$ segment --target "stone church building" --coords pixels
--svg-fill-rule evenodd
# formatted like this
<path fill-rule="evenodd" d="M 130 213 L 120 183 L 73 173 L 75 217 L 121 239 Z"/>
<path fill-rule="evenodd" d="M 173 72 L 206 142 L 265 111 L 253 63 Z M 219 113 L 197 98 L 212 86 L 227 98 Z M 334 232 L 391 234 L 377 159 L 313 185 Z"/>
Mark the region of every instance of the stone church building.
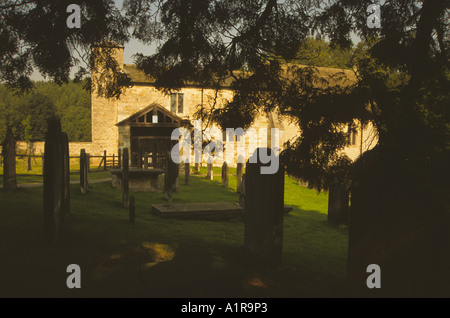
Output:
<path fill-rule="evenodd" d="M 94 89 L 91 94 L 92 102 L 92 143 L 87 147 L 87 151 L 94 155 L 99 154 L 106 150 L 108 154 L 117 154 L 119 149 L 128 148 L 130 152 L 131 165 L 139 164 L 139 157 L 146 153 L 151 154 L 162 154 L 171 150 L 174 143 L 171 139 L 173 129 L 180 126 L 181 121 L 186 120 L 193 122 L 195 112 L 202 104 L 206 112 L 215 100 L 219 107 L 232 98 L 233 92 L 230 88 L 229 83 L 224 83 L 216 95 L 215 89 L 192 85 L 186 86 L 178 91 L 166 94 L 155 88 L 151 80 L 147 78 L 143 72 L 139 71 L 135 65 L 123 64 L 123 46 L 115 49 L 115 56 L 118 63 L 132 80 L 133 86 L 126 89 L 119 99 L 107 99 L 99 96 Z M 258 117 L 253 126 L 258 132 L 260 128 L 266 128 L 270 135 L 271 128 L 279 128 L 279 144 L 281 148 L 285 142 L 299 135 L 298 128 L 286 119 L 279 117 L 274 113 Z M 364 151 L 376 145 L 371 127 L 350 136 L 351 145 L 345 151 L 350 158 L 354 159 Z M 344 70 L 350 78 L 355 78 L 353 72 Z M 328 72 L 338 71 L 319 67 L 321 71 Z M 226 162 L 232 166 L 236 163 L 236 156 L 233 162 Z M 251 155 L 246 149 L 245 160 Z M 218 165 L 222 164 L 221 160 L 213 162 Z M 267 136 L 270 143 L 271 137 Z"/>

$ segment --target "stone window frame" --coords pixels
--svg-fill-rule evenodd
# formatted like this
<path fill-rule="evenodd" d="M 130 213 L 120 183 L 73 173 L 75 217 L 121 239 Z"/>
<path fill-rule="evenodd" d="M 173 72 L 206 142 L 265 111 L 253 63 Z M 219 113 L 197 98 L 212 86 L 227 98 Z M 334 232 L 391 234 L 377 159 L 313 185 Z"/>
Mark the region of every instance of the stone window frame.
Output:
<path fill-rule="evenodd" d="M 176 114 L 184 113 L 184 93 L 171 93 L 170 96 L 170 111 Z"/>

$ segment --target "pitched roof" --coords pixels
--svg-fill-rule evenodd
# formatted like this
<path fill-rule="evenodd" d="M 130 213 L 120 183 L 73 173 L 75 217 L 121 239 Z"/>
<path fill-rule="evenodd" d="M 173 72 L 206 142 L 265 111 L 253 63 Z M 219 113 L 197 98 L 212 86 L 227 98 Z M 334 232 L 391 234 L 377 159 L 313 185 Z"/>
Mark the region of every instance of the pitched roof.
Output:
<path fill-rule="evenodd" d="M 179 125 L 183 119 L 168 110 L 160 105 L 156 103 L 152 103 L 152 104 L 142 109 L 123 120 L 116 124 L 116 126 L 123 126 L 133 124 L 133 125 L 154 126 L 156 125 L 179 126 Z M 151 116 L 156 115 L 162 115 L 163 121 L 158 120 L 158 123 L 153 123 L 153 121 L 148 121 L 147 113 Z"/>
<path fill-rule="evenodd" d="M 313 67 L 313 70 L 319 78 L 328 79 L 328 86 L 343 85 L 349 85 L 353 84 L 358 80 L 353 70 L 324 67 Z M 152 77 L 147 75 L 135 65 L 131 64 L 124 64 L 124 71 L 130 78 L 132 83 L 141 84 L 153 85 L 156 80 Z M 306 65 L 286 64 L 284 66 L 284 72 L 286 77 L 292 77 L 292 73 L 289 72 L 297 68 L 306 68 L 311 66 Z M 230 88 L 234 80 L 234 77 L 229 76 L 221 82 L 220 86 L 223 88 Z M 249 72 L 238 71 L 235 73 L 239 76 L 249 76 Z M 192 83 L 185 86 L 198 86 L 198 84 Z"/>

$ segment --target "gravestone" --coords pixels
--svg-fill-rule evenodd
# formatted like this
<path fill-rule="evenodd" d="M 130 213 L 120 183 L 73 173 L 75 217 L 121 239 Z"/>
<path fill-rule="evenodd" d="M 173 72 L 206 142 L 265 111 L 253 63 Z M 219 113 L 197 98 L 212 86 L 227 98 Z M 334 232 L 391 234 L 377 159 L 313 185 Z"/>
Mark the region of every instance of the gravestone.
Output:
<path fill-rule="evenodd" d="M 55 243 L 58 239 L 62 230 L 64 219 L 69 210 L 69 193 L 67 187 L 69 186 L 68 177 L 68 145 L 67 136 L 61 132 L 61 126 L 59 120 L 49 120 L 48 125 L 48 129 L 45 142 L 44 163 L 44 174 L 43 178 L 44 184 L 43 196 L 44 228 L 44 239 L 46 243 L 51 244 Z"/>
<path fill-rule="evenodd" d="M 207 166 L 207 179 L 209 180 L 213 180 L 213 174 L 214 176 L 213 169 L 213 165 L 212 163 L 208 163 Z"/>
<path fill-rule="evenodd" d="M 243 163 L 238 162 L 237 165 L 236 172 L 237 184 L 236 188 L 236 192 L 240 192 L 241 190 L 242 182 L 242 178 L 244 171 L 244 167 Z"/>
<path fill-rule="evenodd" d="M 338 225 L 343 224 L 347 224 L 348 220 L 349 206 L 349 192 L 342 183 L 336 183 L 329 187 L 328 208 L 328 221 L 332 224 Z"/>
<path fill-rule="evenodd" d="M 261 174 L 260 168 L 267 165 L 260 162 L 260 151 L 265 148 L 258 148 L 253 155 L 257 158 L 256 163 L 247 162 L 246 166 L 244 215 L 245 233 L 244 237 L 245 243 L 245 249 L 249 260 L 264 266 L 276 266 L 280 264 L 282 256 L 283 236 L 284 198 L 284 170 L 281 165 L 277 172 L 273 174 Z M 271 148 L 266 150 L 271 152 Z"/>
<path fill-rule="evenodd" d="M 3 187 L 4 191 L 13 191 L 17 189 L 16 168 L 16 158 L 15 160 L 16 145 L 13 133 L 11 127 L 8 127 L 5 139 L 2 146 L 3 158 L 4 162 L 3 175 Z"/>
<path fill-rule="evenodd" d="M 242 177 L 242 182 L 241 187 L 239 193 L 239 205 L 244 208 L 245 204 L 245 174 L 243 174 Z"/>
<path fill-rule="evenodd" d="M 164 176 L 164 191 L 165 197 L 170 203 L 172 199 L 172 192 L 174 191 L 178 191 L 179 182 L 178 179 L 179 169 L 179 165 L 172 160 L 171 153 L 167 151 L 166 156 L 166 164 Z"/>
<path fill-rule="evenodd" d="M 88 188 L 88 165 L 87 160 L 88 162 L 87 155 L 85 149 L 81 149 L 80 152 L 80 183 L 81 193 L 84 194 L 87 192 Z"/>
<path fill-rule="evenodd" d="M 185 185 L 189 185 L 190 171 L 190 165 L 187 161 L 185 164 L 185 170 L 184 168 L 185 176 Z"/>
<path fill-rule="evenodd" d="M 226 162 L 224 162 L 222 166 L 222 186 L 228 188 L 228 166 Z"/>
<path fill-rule="evenodd" d="M 130 199 L 129 194 L 129 155 L 128 148 L 124 148 L 123 151 L 123 155 L 122 182 L 122 196 L 123 204 L 124 208 L 129 208 Z"/>

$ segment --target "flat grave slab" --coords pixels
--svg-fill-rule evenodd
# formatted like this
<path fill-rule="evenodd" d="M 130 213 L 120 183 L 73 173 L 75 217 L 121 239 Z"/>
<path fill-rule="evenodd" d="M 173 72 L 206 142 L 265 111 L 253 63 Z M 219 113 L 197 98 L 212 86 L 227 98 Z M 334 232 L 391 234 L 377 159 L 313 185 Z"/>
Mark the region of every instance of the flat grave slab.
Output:
<path fill-rule="evenodd" d="M 243 215 L 243 209 L 237 203 L 221 202 L 217 202 L 213 203 L 179 203 L 157 204 L 152 204 L 151 209 L 153 214 L 161 217 L 194 220 L 223 220 L 239 218 Z"/>
<path fill-rule="evenodd" d="M 160 192 L 162 189 L 162 176 L 164 172 L 162 169 L 145 169 L 129 168 L 129 189 L 136 191 L 155 191 Z M 111 169 L 111 180 L 113 188 L 121 189 L 122 177 L 122 169 Z"/>

